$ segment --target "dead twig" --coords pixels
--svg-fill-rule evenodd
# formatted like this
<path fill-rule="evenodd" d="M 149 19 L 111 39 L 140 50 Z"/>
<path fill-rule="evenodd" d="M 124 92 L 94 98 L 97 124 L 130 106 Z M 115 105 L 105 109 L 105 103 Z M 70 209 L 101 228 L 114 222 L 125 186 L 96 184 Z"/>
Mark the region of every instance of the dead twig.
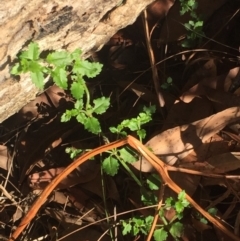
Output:
<path fill-rule="evenodd" d="M 19 208 L 23 213 L 23 211 L 22 207 L 18 204 L 12 196 L 5 188 L 5 187 L 0 184 L 0 189 L 2 192 L 13 204 L 17 206 L 17 208 Z"/>
<path fill-rule="evenodd" d="M 159 210 L 161 209 L 162 205 L 163 198 L 164 192 L 166 186 L 166 182 L 165 184 L 164 182 L 160 190 L 159 195 L 158 202 L 159 200 L 158 204 L 157 209 L 156 207 L 154 219 L 150 230 L 148 236 L 147 241 L 150 241 L 154 232 L 157 222 L 159 218 Z"/>
<path fill-rule="evenodd" d="M 150 32 L 148 27 L 147 16 L 147 12 L 145 9 L 143 12 L 143 22 L 145 35 L 147 47 L 148 52 L 151 66 L 153 79 L 155 90 L 159 101 L 159 105 L 160 105 L 163 117 L 164 117 L 164 114 L 162 109 L 165 105 L 165 101 L 160 89 L 160 82 L 158 73 L 155 60 L 154 54 L 152 48 L 150 36 Z"/>

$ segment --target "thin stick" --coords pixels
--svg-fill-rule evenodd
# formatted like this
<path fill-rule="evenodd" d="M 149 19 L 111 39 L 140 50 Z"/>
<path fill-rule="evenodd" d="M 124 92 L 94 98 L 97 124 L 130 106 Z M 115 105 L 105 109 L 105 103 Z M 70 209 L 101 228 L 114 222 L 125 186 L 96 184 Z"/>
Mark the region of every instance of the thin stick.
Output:
<path fill-rule="evenodd" d="M 165 105 L 165 101 L 163 96 L 160 90 L 160 82 L 158 73 L 155 60 L 154 54 L 152 48 L 151 41 L 150 37 L 148 24 L 147 19 L 147 13 L 146 8 L 143 12 L 143 22 L 145 33 L 146 43 L 150 61 L 152 71 L 152 75 L 155 89 L 159 102 L 160 107 L 164 107 Z M 163 116 L 164 118 L 163 112 L 161 109 L 162 113 L 161 113 Z"/>
<path fill-rule="evenodd" d="M 155 216 L 150 230 L 146 241 L 150 241 L 154 232 L 157 222 L 159 218 L 159 210 L 161 209 L 162 205 L 163 197 L 166 184 L 167 183 L 163 183 L 163 184 L 159 193 L 159 202 L 155 212 Z"/>

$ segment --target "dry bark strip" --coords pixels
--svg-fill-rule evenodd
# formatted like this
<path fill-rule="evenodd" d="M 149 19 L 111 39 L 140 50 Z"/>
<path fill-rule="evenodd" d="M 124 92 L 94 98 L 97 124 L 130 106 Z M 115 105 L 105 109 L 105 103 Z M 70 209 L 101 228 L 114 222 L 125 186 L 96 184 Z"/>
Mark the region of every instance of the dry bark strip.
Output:
<path fill-rule="evenodd" d="M 29 77 L 25 75 L 21 76 L 21 80 L 17 81 L 11 78 L 9 71 L 16 56 L 30 41 L 34 41 L 38 43 L 42 51 L 47 50 L 53 50 L 66 49 L 70 51 L 80 47 L 83 51 L 85 59 L 93 51 L 99 50 L 109 39 L 113 35 L 120 29 L 130 24 L 132 24 L 144 8 L 154 0 L 126 0 L 121 6 L 121 1 L 117 0 L 78 0 L 80 1 L 60 0 L 47 1 L 39 0 L 24 0 L 17 3 L 13 0 L 9 0 L 0 5 L 0 87 L 0 123 L 16 112 L 22 107 L 30 101 L 34 99 L 38 91 L 32 83 Z"/>

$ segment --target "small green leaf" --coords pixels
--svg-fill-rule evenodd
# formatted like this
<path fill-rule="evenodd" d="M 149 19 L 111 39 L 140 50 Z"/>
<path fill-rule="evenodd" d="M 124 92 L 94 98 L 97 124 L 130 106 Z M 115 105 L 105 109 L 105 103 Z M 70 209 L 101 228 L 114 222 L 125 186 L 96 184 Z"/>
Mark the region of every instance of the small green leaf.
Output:
<path fill-rule="evenodd" d="M 100 97 L 102 98 L 95 99 L 93 102 L 94 104 L 92 112 L 95 112 L 97 114 L 101 114 L 105 112 L 106 112 L 106 111 L 108 108 L 110 104 L 110 99 L 105 97 Z"/>
<path fill-rule="evenodd" d="M 30 66 L 31 60 L 25 59 L 26 58 L 21 58 L 20 60 L 21 72 L 25 73 L 29 71 L 31 71 Z"/>
<path fill-rule="evenodd" d="M 139 231 L 139 227 L 135 225 L 135 227 L 134 225 L 132 231 L 134 236 L 138 235 L 140 230 Z"/>
<path fill-rule="evenodd" d="M 61 122 L 66 122 L 70 120 L 72 116 L 67 113 L 64 113 L 61 117 Z M 67 111 L 66 110 L 66 112 L 67 112 Z"/>
<path fill-rule="evenodd" d="M 216 215 L 218 210 L 215 208 L 210 208 L 209 210 L 208 208 L 208 213 L 214 216 Z"/>
<path fill-rule="evenodd" d="M 122 131 L 118 134 L 122 134 L 121 135 L 126 137 L 127 136 L 127 132 L 123 131 Z"/>
<path fill-rule="evenodd" d="M 147 181 L 148 187 L 152 190 L 159 190 L 159 188 L 161 185 L 161 181 L 159 175 L 155 174 L 150 174 L 150 176 L 148 176 Z"/>
<path fill-rule="evenodd" d="M 170 86 L 166 83 L 163 83 L 161 86 L 162 89 L 167 90 L 169 87 Z"/>
<path fill-rule="evenodd" d="M 29 45 L 27 50 L 22 52 L 20 56 L 20 58 L 23 58 L 31 60 L 38 60 L 39 56 L 40 53 L 38 44 L 33 42 L 32 41 Z"/>
<path fill-rule="evenodd" d="M 110 127 L 109 130 L 113 133 L 117 133 L 118 135 L 119 131 L 116 127 Z"/>
<path fill-rule="evenodd" d="M 93 133 L 94 134 L 99 134 L 101 131 L 100 123 L 99 123 L 98 119 L 97 119 L 94 117 L 89 117 L 85 119 L 84 123 L 81 124 L 84 124 L 85 129 Z"/>
<path fill-rule="evenodd" d="M 165 205 L 166 209 L 170 208 L 174 206 L 174 201 L 172 197 L 168 197 L 165 201 Z"/>
<path fill-rule="evenodd" d="M 28 67 L 31 72 L 37 72 L 41 71 L 42 72 L 43 67 L 38 63 L 40 62 L 34 61 L 29 61 L 29 63 Z"/>
<path fill-rule="evenodd" d="M 176 216 L 178 220 L 181 220 L 183 217 L 183 212 L 179 213 L 176 212 Z M 175 217 L 170 221 L 173 222 L 176 218 Z"/>
<path fill-rule="evenodd" d="M 188 4 L 189 7 L 193 7 L 195 3 L 195 0 L 188 0 L 187 4 Z"/>
<path fill-rule="evenodd" d="M 21 72 L 21 68 L 19 63 L 16 63 L 12 68 L 10 73 L 13 75 L 19 75 Z"/>
<path fill-rule="evenodd" d="M 84 124 L 84 123 L 88 117 L 87 117 L 85 113 L 81 112 L 77 114 L 76 118 L 78 122 Z"/>
<path fill-rule="evenodd" d="M 208 224 L 208 223 L 207 219 L 206 219 L 202 217 L 201 219 L 200 217 L 200 222 L 204 224 Z"/>
<path fill-rule="evenodd" d="M 81 149 L 76 149 L 72 147 L 69 147 L 65 149 L 65 152 L 69 154 L 70 154 L 70 158 L 73 159 L 78 155 L 84 151 Z"/>
<path fill-rule="evenodd" d="M 183 200 L 181 200 L 181 202 L 184 207 L 187 207 L 191 204 L 185 199 Z"/>
<path fill-rule="evenodd" d="M 184 209 L 184 207 L 181 201 L 177 201 L 175 204 L 175 209 L 178 213 L 182 213 Z"/>
<path fill-rule="evenodd" d="M 151 116 L 152 114 L 156 112 L 156 106 L 154 105 L 152 105 L 148 107 L 144 106 L 143 109 L 143 110 L 146 114 Z"/>
<path fill-rule="evenodd" d="M 148 227 L 151 227 L 153 220 L 154 219 L 153 216 L 149 216 L 145 217 L 145 222 Z"/>
<path fill-rule="evenodd" d="M 128 127 L 128 126 L 130 122 L 130 120 L 129 119 L 125 119 L 125 121 L 124 119 L 118 127 L 118 129 L 122 129 Z"/>
<path fill-rule="evenodd" d="M 151 121 L 152 120 L 151 116 L 146 114 L 147 113 L 139 113 L 139 116 L 137 118 L 140 123 L 140 125 L 146 124 L 147 123 Z"/>
<path fill-rule="evenodd" d="M 189 23 L 185 23 L 184 26 L 187 30 L 190 30 L 191 29 L 191 25 Z"/>
<path fill-rule="evenodd" d="M 168 233 L 163 229 L 165 228 L 162 228 L 155 230 L 153 236 L 155 241 L 165 241 L 167 239 L 168 235 Z"/>
<path fill-rule="evenodd" d="M 110 127 L 109 130 L 113 133 L 119 134 L 123 136 L 127 136 L 127 132 L 121 130 L 124 128 L 120 125 L 118 125 L 116 129 L 116 127 Z"/>
<path fill-rule="evenodd" d="M 191 42 L 185 39 L 185 40 L 182 41 L 181 46 L 185 48 L 190 48 L 191 46 Z M 162 87 L 162 86 L 161 85 L 161 87 Z"/>
<path fill-rule="evenodd" d="M 46 57 L 46 61 L 50 64 L 52 64 L 56 67 L 60 67 L 64 68 L 68 65 L 70 65 L 72 61 L 71 54 L 65 51 L 58 51 L 60 52 L 55 52 L 48 54 L 47 59 Z"/>
<path fill-rule="evenodd" d="M 104 170 L 106 174 L 113 176 L 118 173 L 119 164 L 117 159 L 111 156 L 110 156 L 106 158 L 105 158 L 102 164 L 103 170 Z"/>
<path fill-rule="evenodd" d="M 170 229 L 169 231 L 174 238 L 180 238 L 183 232 L 183 224 L 179 222 L 176 222 L 172 224 Z"/>
<path fill-rule="evenodd" d="M 71 84 L 71 88 L 70 88 L 72 96 L 76 99 L 80 99 L 83 98 L 84 90 L 83 83 L 79 81 L 78 82 L 74 82 Z"/>
<path fill-rule="evenodd" d="M 75 109 L 79 110 L 79 111 L 83 109 L 83 100 L 81 99 L 82 100 L 77 100 L 74 106 L 75 108 Z"/>
<path fill-rule="evenodd" d="M 66 111 L 61 117 L 61 122 L 68 122 L 71 118 L 72 117 L 77 115 L 78 113 L 79 112 L 75 109 L 71 109 L 73 110 L 66 110 Z"/>
<path fill-rule="evenodd" d="M 185 14 L 186 12 L 183 8 L 182 10 L 181 8 L 180 13 L 181 16 Z"/>
<path fill-rule="evenodd" d="M 82 52 L 80 49 L 78 49 L 74 50 L 71 54 L 71 59 L 75 61 L 79 60 L 81 56 Z"/>
<path fill-rule="evenodd" d="M 146 228 L 145 224 L 144 226 L 140 226 L 139 228 L 141 233 L 145 235 L 149 234 L 148 233 L 146 229 Z"/>
<path fill-rule="evenodd" d="M 193 10 L 197 9 L 198 5 L 198 3 L 194 0 L 195 1 L 193 5 L 192 4 L 192 8 Z"/>
<path fill-rule="evenodd" d="M 132 154 L 134 153 L 131 153 L 132 151 L 126 147 L 127 148 L 122 148 L 118 150 L 121 158 L 124 162 L 131 163 L 135 162 L 136 161 L 136 157 Z"/>
<path fill-rule="evenodd" d="M 92 70 L 88 72 L 90 73 L 87 74 L 87 77 L 91 78 L 95 77 L 101 72 L 103 65 L 101 63 L 95 62 L 93 63 L 92 64 Z"/>
<path fill-rule="evenodd" d="M 186 194 L 184 190 L 180 191 L 182 192 L 179 192 L 178 196 L 178 200 L 184 200 L 186 196 Z"/>
<path fill-rule="evenodd" d="M 195 24 L 194 28 L 203 27 L 203 21 L 197 21 Z"/>
<path fill-rule="evenodd" d="M 30 75 L 33 82 L 36 86 L 38 88 L 41 90 L 43 89 L 44 85 L 44 77 L 42 72 L 40 71 L 36 71 L 38 72 L 30 72 Z"/>
<path fill-rule="evenodd" d="M 122 234 L 125 235 L 131 232 L 132 228 L 131 224 L 124 221 L 122 223 L 123 227 Z"/>
<path fill-rule="evenodd" d="M 146 136 L 146 131 L 143 129 L 139 129 L 141 130 L 137 130 L 137 134 L 139 138 L 143 140 Z"/>
<path fill-rule="evenodd" d="M 57 86 L 65 90 L 66 90 L 68 86 L 67 79 L 67 74 L 65 69 L 60 67 L 57 67 L 53 72 L 52 70 L 52 74 L 53 80 Z"/>
<path fill-rule="evenodd" d="M 78 75 L 85 76 L 85 75 L 90 78 L 92 78 L 96 76 L 100 73 L 102 68 L 102 64 L 98 63 L 92 63 L 88 61 L 78 59 L 80 60 L 76 60 L 73 66 L 73 73 L 77 74 Z"/>
<path fill-rule="evenodd" d="M 173 81 L 171 77 L 168 77 L 167 79 L 167 83 L 170 84 L 172 84 Z"/>
<path fill-rule="evenodd" d="M 127 126 L 131 131 L 135 131 L 139 129 L 140 128 L 139 123 L 137 119 L 138 118 L 134 118 L 130 119 L 130 120 Z"/>
<path fill-rule="evenodd" d="M 135 225 L 140 226 L 144 225 L 144 220 L 140 217 L 133 217 L 132 220 L 135 224 Z"/>

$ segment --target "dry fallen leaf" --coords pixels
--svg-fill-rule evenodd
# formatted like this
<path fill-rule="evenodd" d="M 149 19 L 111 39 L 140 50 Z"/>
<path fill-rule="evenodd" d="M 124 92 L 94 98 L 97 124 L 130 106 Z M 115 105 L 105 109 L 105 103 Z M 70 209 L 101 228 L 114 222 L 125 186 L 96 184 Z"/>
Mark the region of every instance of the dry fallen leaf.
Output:
<path fill-rule="evenodd" d="M 240 153 L 238 152 L 228 152 L 230 153 L 226 153 L 219 155 L 217 155 L 213 156 L 206 160 L 206 162 L 213 166 L 214 168 L 213 172 L 216 173 L 224 173 L 235 170 L 240 168 Z"/>
<path fill-rule="evenodd" d="M 231 150 L 232 146 L 233 145 L 229 144 L 229 141 L 225 141 L 220 135 L 216 134 L 209 139 L 201 145 L 195 149 L 185 157 L 181 159 L 180 164 L 191 163 L 196 162 L 200 162 L 202 163 L 206 161 L 206 159 L 210 158 L 212 156 L 217 155 L 228 152 Z"/>
<path fill-rule="evenodd" d="M 176 127 L 165 131 L 155 136 L 146 143 L 145 145 L 150 148 L 153 152 L 157 156 L 166 163 L 170 165 L 174 165 L 178 159 L 184 158 L 186 156 L 193 150 L 205 142 L 212 136 L 222 129 L 227 125 L 236 121 L 240 119 L 240 107 L 232 107 L 216 114 L 198 121 L 189 124 Z M 139 170 L 146 172 L 153 171 L 153 167 L 143 157 L 142 161 L 140 160 L 134 163 L 133 166 Z"/>

